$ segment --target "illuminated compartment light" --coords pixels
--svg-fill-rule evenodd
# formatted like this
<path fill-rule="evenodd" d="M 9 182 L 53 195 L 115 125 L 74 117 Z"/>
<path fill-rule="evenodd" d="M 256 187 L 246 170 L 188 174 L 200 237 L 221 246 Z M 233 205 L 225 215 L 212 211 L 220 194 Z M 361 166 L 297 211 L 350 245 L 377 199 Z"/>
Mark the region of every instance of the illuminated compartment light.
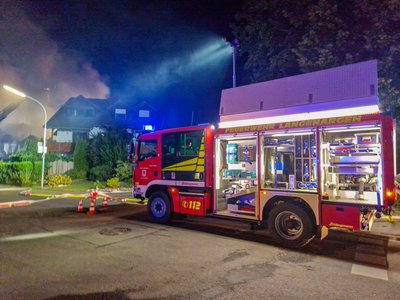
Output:
<path fill-rule="evenodd" d="M 272 137 L 280 137 L 291 136 L 295 136 L 310 135 L 314 133 L 310 131 L 306 131 L 308 132 L 294 132 L 282 133 L 272 134 Z"/>
<path fill-rule="evenodd" d="M 310 112 L 309 114 L 311 118 L 328 118 L 345 116 L 358 115 L 367 114 L 378 113 L 379 109 L 377 105 L 373 105 L 369 106 L 366 106 L 351 108 L 338 109 L 325 111 L 315 112 Z"/>
<path fill-rule="evenodd" d="M 282 122 L 282 118 L 284 117 L 285 122 L 290 122 L 306 120 L 310 120 L 324 118 L 340 117 L 358 115 L 378 113 L 379 109 L 377 105 L 373 105 L 369 106 L 365 106 L 350 108 L 330 110 L 306 113 L 302 113 L 290 115 L 269 117 L 261 118 L 256 118 L 243 120 L 220 122 L 219 124 L 219 128 L 224 128 L 256 125 L 278 123 Z"/>
<path fill-rule="evenodd" d="M 364 127 L 360 127 L 354 126 L 356 127 L 351 127 L 337 128 L 328 130 L 324 130 L 324 132 L 331 133 L 345 132 L 356 131 L 368 131 L 381 129 L 379 127 L 375 127 L 367 126 L 369 127 L 362 126 Z"/>

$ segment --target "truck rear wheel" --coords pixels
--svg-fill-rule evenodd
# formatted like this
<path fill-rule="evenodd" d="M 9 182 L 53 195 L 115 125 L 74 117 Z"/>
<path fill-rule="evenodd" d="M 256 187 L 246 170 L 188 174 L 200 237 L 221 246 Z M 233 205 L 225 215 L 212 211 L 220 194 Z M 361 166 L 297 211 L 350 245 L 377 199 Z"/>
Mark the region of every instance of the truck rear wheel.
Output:
<path fill-rule="evenodd" d="M 171 216 L 171 204 L 169 198 L 162 192 L 154 192 L 149 198 L 149 200 L 147 205 L 147 209 L 148 213 L 153 220 L 154 221 L 158 223 L 164 223 L 168 222 Z"/>
<path fill-rule="evenodd" d="M 301 206 L 291 203 L 284 202 L 273 207 L 269 215 L 268 222 L 268 227 L 274 239 L 280 244 L 285 247 L 292 248 L 298 248 L 304 246 L 310 241 L 311 241 L 315 234 L 315 224 L 311 217 Z"/>

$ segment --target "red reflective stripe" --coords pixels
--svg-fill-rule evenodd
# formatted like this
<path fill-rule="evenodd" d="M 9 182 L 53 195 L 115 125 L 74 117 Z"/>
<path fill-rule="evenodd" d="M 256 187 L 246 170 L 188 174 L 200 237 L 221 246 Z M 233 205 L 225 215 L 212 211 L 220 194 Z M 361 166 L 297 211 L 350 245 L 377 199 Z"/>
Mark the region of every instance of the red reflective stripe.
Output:
<path fill-rule="evenodd" d="M 395 194 L 394 169 L 394 146 L 393 142 L 394 126 L 394 122 L 390 115 L 382 115 L 381 118 L 382 125 L 381 136 L 382 158 L 382 167 L 383 187 L 382 191 L 383 205 L 386 208 L 394 203 L 396 192 Z M 387 195 L 387 191 L 391 191 L 393 195 L 389 196 Z"/>

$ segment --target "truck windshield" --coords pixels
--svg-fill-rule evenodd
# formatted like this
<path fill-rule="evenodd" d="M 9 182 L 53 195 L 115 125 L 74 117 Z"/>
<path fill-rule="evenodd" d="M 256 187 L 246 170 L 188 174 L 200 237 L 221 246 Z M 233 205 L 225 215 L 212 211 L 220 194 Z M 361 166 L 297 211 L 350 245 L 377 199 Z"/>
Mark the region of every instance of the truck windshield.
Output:
<path fill-rule="evenodd" d="M 149 158 L 153 157 L 157 157 L 157 140 L 149 140 L 145 141 L 140 141 L 139 148 L 138 162 L 139 161 L 143 161 Z"/>

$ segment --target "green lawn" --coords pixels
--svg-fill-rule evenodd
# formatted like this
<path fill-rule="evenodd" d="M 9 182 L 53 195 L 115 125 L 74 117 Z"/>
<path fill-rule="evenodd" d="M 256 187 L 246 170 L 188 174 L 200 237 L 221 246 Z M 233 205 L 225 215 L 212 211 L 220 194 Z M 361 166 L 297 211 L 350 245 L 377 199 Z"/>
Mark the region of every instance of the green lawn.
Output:
<path fill-rule="evenodd" d="M 34 193 L 44 193 L 48 192 L 55 193 L 77 193 L 79 192 L 84 193 L 87 191 L 95 188 L 94 182 L 85 180 L 73 180 L 72 184 L 68 186 L 52 187 L 51 187 L 45 185 L 42 190 L 40 186 L 41 185 L 35 185 L 30 188 L 26 188 L 29 189 Z"/>

